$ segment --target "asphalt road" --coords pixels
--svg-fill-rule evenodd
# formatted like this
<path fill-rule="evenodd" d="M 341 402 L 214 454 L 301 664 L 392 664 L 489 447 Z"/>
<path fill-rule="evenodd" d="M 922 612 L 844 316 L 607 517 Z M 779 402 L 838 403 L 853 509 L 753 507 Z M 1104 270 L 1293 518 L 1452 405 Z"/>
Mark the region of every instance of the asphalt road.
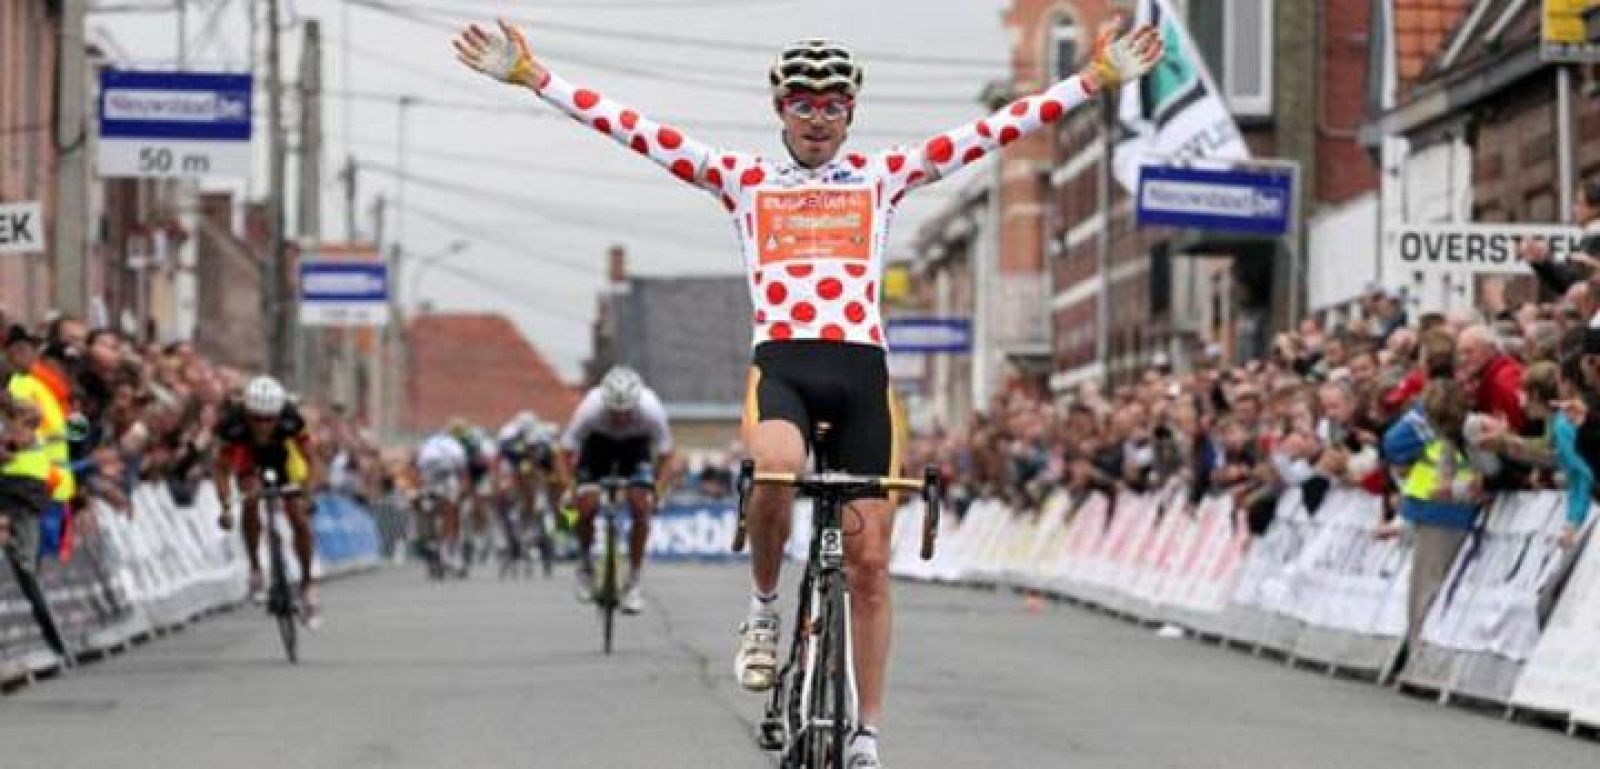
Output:
<path fill-rule="evenodd" d="M 499 582 L 488 574 L 465 583 L 429 584 L 411 567 L 338 581 L 324 590 L 329 625 L 304 643 L 304 664 L 292 668 L 282 660 L 274 630 L 257 610 L 237 611 L 206 620 L 176 635 L 0 698 L 0 767 L 82 769 L 271 769 L 576 767 L 635 768 L 772 767 L 750 736 L 759 701 L 736 690 L 730 673 L 733 629 L 743 608 L 747 579 L 740 567 L 680 566 L 650 569 L 648 613 L 620 624 L 618 654 L 603 657 L 592 611 L 574 603 L 568 574 L 548 582 Z M 1034 613 L 1015 595 L 901 584 L 889 721 L 884 726 L 884 761 L 895 769 L 992 767 L 1406 769 L 1600 767 L 1600 744 L 1393 694 L 1368 684 L 1333 679 L 1198 643 L 1162 639 L 1143 629 L 1068 606 L 1049 605 Z"/>

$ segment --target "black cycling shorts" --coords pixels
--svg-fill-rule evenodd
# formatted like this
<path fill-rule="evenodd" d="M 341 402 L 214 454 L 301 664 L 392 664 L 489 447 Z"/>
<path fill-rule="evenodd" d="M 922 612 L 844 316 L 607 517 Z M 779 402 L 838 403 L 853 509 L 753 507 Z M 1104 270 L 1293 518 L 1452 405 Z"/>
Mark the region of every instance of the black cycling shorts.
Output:
<path fill-rule="evenodd" d="M 747 387 L 745 417 L 747 426 L 774 419 L 795 424 L 812 452 L 820 450 L 819 468 L 863 475 L 890 475 L 898 472 L 901 422 L 900 410 L 890 387 L 884 349 L 875 346 L 816 340 L 764 342 L 755 349 Z M 817 424 L 827 424 L 821 447 L 815 445 Z"/>
<path fill-rule="evenodd" d="M 615 476 L 628 478 L 636 485 L 653 486 L 653 439 L 648 435 L 619 439 L 597 433 L 591 433 L 584 440 L 579 449 L 576 466 L 576 480 L 581 484 L 595 483 L 605 478 Z"/>

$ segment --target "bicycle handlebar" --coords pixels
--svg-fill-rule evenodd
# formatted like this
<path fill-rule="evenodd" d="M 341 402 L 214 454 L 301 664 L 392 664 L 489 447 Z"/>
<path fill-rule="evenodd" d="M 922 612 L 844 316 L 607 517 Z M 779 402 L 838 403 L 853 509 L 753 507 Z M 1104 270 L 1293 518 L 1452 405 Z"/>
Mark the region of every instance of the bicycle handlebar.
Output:
<path fill-rule="evenodd" d="M 265 486 L 258 492 L 258 496 L 264 498 L 287 498 L 303 496 L 306 492 L 302 487 L 296 484 L 273 486 Z"/>
<path fill-rule="evenodd" d="M 738 521 L 732 545 L 732 552 L 742 552 L 747 538 L 745 505 L 755 485 L 787 486 L 796 488 L 806 496 L 817 496 L 818 492 L 842 493 L 852 491 L 897 491 L 920 492 L 925 505 L 925 511 L 921 547 L 922 560 L 931 560 L 935 552 L 943 495 L 942 475 L 936 465 L 928 465 L 922 479 L 882 476 L 863 476 L 837 472 L 808 473 L 756 472 L 753 459 L 742 462 L 737 486 L 738 496 Z"/>
<path fill-rule="evenodd" d="M 751 478 L 753 485 L 774 485 L 791 486 L 813 495 L 821 489 L 844 490 L 922 491 L 927 480 L 898 477 L 878 476 L 862 476 L 836 472 L 808 473 L 755 472 Z"/>

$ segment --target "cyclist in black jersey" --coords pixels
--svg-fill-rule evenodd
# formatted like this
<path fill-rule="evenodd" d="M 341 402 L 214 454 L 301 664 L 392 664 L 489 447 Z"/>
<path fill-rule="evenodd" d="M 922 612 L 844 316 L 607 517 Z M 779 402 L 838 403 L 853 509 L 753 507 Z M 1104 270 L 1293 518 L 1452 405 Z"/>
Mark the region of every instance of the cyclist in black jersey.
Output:
<path fill-rule="evenodd" d="M 243 525 L 246 552 L 250 565 L 249 587 L 252 600 L 261 600 L 264 583 L 259 561 L 261 518 L 255 512 L 262 471 L 272 470 L 280 482 L 310 491 L 321 484 L 315 442 L 301 413 L 277 381 L 264 375 L 249 382 L 240 401 L 227 403 L 216 430 L 219 446 L 213 475 L 223 511 L 218 523 L 225 529 L 232 529 L 235 480 L 244 496 Z M 315 542 L 310 520 L 312 503 L 303 495 L 284 499 L 285 512 L 294 533 L 294 548 L 302 579 L 302 593 L 308 625 L 316 628 L 321 622 L 320 604 L 312 571 Z"/>

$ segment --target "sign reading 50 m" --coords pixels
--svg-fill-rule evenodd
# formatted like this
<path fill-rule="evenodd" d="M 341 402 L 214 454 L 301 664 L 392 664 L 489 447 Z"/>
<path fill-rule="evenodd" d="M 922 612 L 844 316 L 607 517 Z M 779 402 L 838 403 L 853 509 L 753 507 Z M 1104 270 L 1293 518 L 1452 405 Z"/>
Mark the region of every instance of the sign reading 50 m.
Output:
<path fill-rule="evenodd" d="M 252 105 L 252 82 L 249 75 L 185 72 L 139 72 L 106 70 L 101 73 L 99 108 L 101 142 L 99 172 L 104 177 L 164 178 L 243 177 L 249 171 Z"/>

